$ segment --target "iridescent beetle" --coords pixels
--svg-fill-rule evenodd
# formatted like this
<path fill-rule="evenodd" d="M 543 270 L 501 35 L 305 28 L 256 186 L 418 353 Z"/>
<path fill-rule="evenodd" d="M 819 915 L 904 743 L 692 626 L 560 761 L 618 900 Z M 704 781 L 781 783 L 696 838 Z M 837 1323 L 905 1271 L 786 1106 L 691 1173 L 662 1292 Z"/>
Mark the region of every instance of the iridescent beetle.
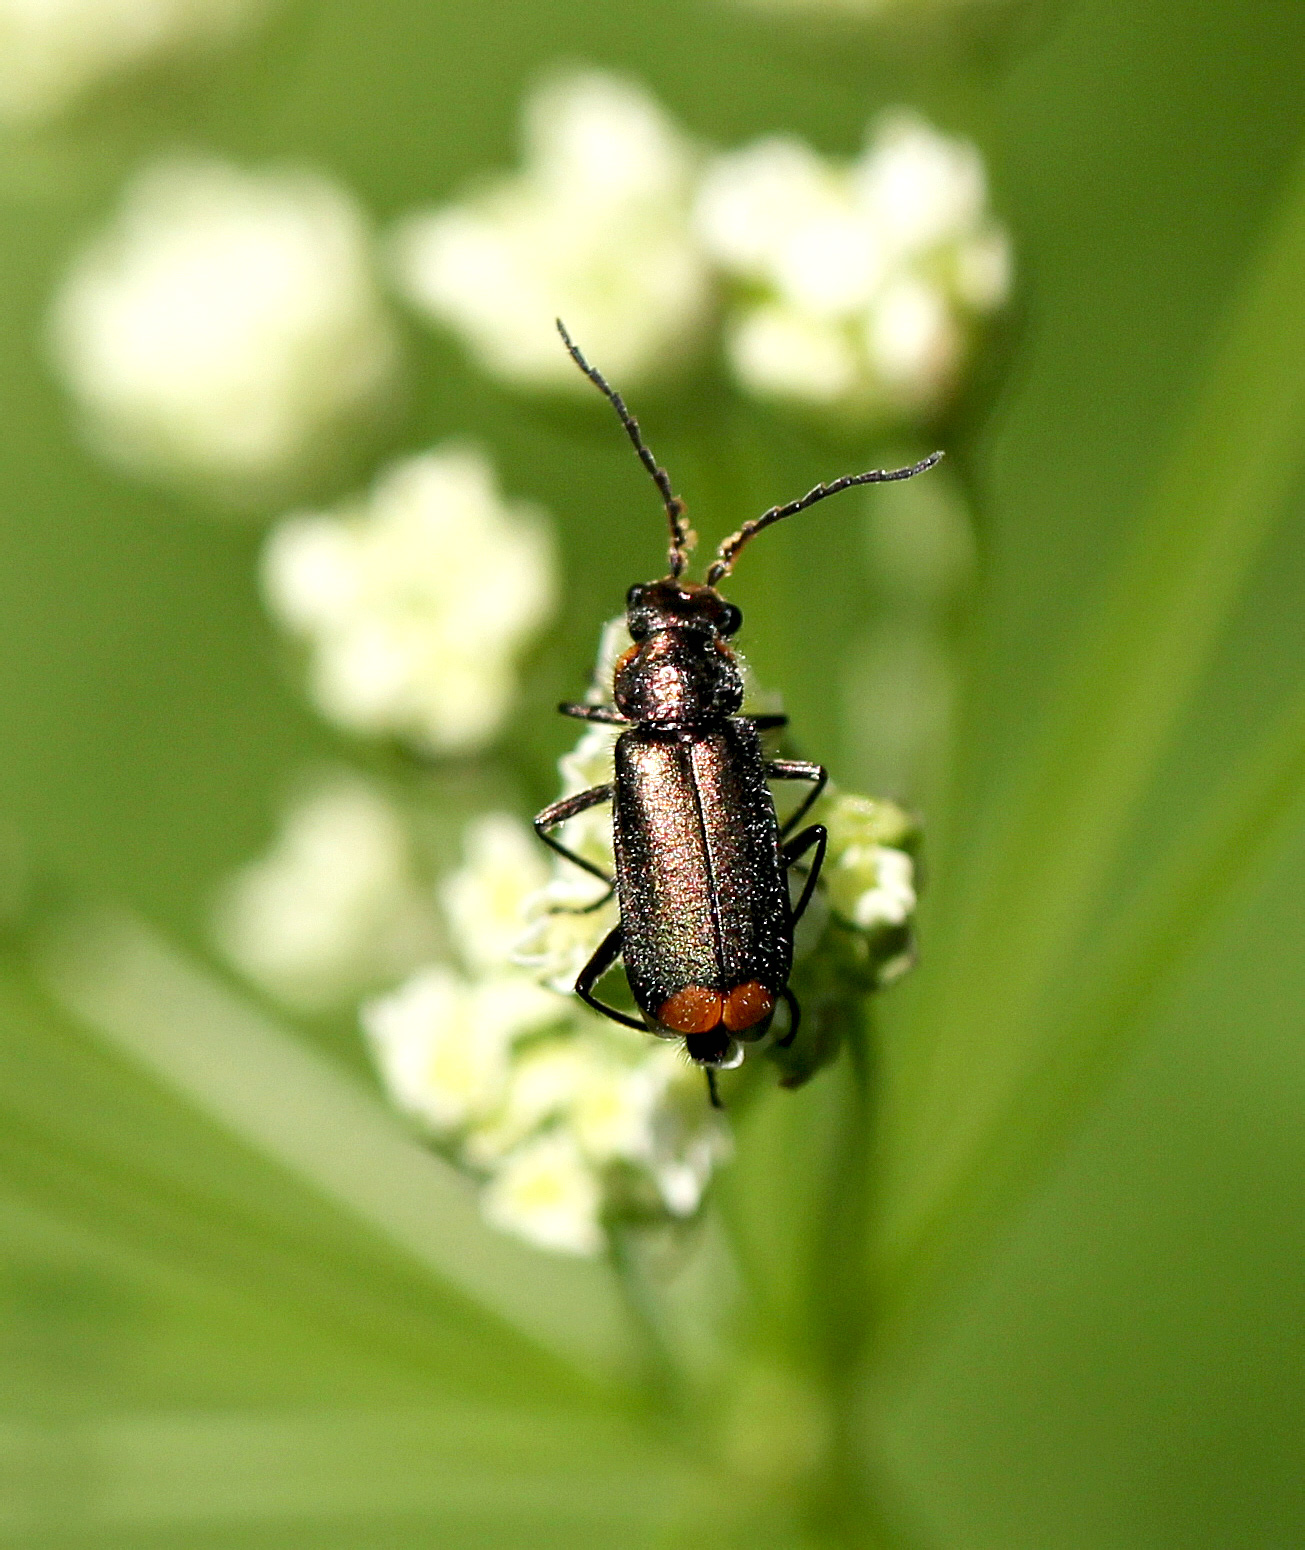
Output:
<path fill-rule="evenodd" d="M 625 603 L 632 644 L 615 665 L 612 705 L 561 704 L 564 716 L 624 727 L 615 745 L 614 780 L 550 804 L 533 822 L 541 838 L 561 855 L 602 879 L 617 896 L 621 920 L 602 941 L 574 984 L 580 999 L 613 1021 L 667 1038 L 683 1038 L 688 1055 L 705 1070 L 712 1102 L 719 1105 L 714 1072 L 741 1064 L 744 1044 L 765 1037 L 780 999 L 790 1012 L 781 1045 L 793 1041 L 801 1012 L 789 985 L 795 925 L 807 908 L 820 875 L 828 834 L 818 823 L 796 831 L 827 783 L 827 770 L 817 763 L 765 757 L 760 734 L 787 724 L 784 716 L 740 716 L 744 685 L 728 641 L 741 628 L 742 612 L 716 591 L 746 544 L 761 530 L 851 486 L 907 479 L 937 464 L 940 451 L 909 467 L 844 476 L 746 523 L 722 543 L 702 585 L 682 579 L 693 540 L 682 504 L 620 396 L 582 355 L 559 320 L 557 329 L 576 364 L 609 399 L 663 499 L 670 527 L 669 575 L 629 589 Z M 612 804 L 615 878 L 564 846 L 550 831 L 602 802 Z M 599 1001 L 594 989 L 620 959 L 642 1019 Z M 810 781 L 811 790 L 781 826 L 768 781 Z M 797 904 L 791 903 L 788 870 L 812 853 Z"/>

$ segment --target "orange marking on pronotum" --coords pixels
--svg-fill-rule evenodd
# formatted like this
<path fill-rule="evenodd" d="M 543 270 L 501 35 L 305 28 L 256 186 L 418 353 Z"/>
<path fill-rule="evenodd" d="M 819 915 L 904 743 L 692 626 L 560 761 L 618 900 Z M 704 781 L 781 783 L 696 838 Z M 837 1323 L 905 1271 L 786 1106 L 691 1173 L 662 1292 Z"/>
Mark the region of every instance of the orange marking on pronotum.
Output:
<path fill-rule="evenodd" d="M 658 1010 L 657 1019 L 663 1026 L 683 1034 L 702 1034 L 710 1031 L 720 1025 L 724 999 L 719 991 L 699 986 L 688 986 L 672 995 Z"/>
<path fill-rule="evenodd" d="M 769 1016 L 775 1006 L 775 998 L 769 990 L 758 982 L 752 981 L 738 986 L 729 993 L 725 1000 L 722 1017 L 725 1027 L 732 1032 L 740 1032 L 755 1026 Z"/>

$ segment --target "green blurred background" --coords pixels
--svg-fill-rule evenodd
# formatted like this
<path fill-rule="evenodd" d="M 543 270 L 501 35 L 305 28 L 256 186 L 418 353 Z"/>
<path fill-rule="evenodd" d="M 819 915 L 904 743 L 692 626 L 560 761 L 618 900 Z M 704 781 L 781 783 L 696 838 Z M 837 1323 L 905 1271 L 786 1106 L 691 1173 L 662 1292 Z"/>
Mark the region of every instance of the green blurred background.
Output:
<path fill-rule="evenodd" d="M 221 878 L 261 846 L 296 772 L 341 747 L 305 706 L 255 591 L 258 532 L 110 473 L 81 447 L 44 357 L 43 320 L 57 274 L 147 149 L 198 146 L 244 164 L 309 160 L 345 181 L 380 223 L 515 161 L 519 100 L 545 66 L 582 60 L 639 78 L 697 135 L 729 145 L 781 127 L 846 156 L 877 107 L 907 101 L 982 146 L 1017 256 L 1018 302 L 995 380 L 954 450 L 976 491 L 982 565 L 967 636 L 962 729 L 945 796 L 935 799 L 922 966 L 878 1019 L 885 1091 L 901 1095 L 870 1182 L 885 1198 L 871 1359 L 839 1387 L 814 1328 L 838 1290 L 837 1220 L 811 1220 L 809 1201 L 856 1193 L 855 1161 L 836 1152 L 839 1074 L 750 1108 L 723 1193 L 770 1287 L 759 1307 L 714 1284 L 709 1242 L 686 1274 L 724 1374 L 687 1422 L 670 1426 L 624 1385 L 575 1373 L 402 1244 L 54 1008 L 16 940 L 0 997 L 0 1535 L 21 1546 L 323 1546 L 895 1543 L 983 1550 L 1297 1545 L 1305 1536 L 1305 1076 L 1300 703 L 1302 659 L 1305 261 L 1297 164 L 1305 115 L 1305 9 L 1285 1 L 1068 5 L 1021 14 L 959 44 L 933 32 L 824 34 L 704 0 L 518 0 L 499 5 L 295 3 L 221 65 L 127 94 L 55 133 L 0 147 L 0 808 L 8 891 L 119 902 L 198 955 L 207 953 L 206 907 Z M 571 738 L 549 706 L 584 683 L 597 626 L 660 558 L 655 516 L 620 436 L 536 409 L 474 375 L 455 348 L 414 328 L 408 408 L 387 434 L 396 450 L 468 433 L 492 450 L 506 488 L 549 506 L 563 537 L 567 606 L 533 662 L 509 757 L 464 780 L 528 812 L 552 795 L 554 759 Z M 828 686 L 874 599 L 833 517 L 777 532 L 737 579 L 752 661 L 784 694 L 803 747 L 855 788 L 858 740 Z M 707 536 L 835 471 L 848 455 L 741 405 L 654 400 L 638 408 Z M 430 1232 L 563 1325 L 607 1316 L 601 1269 L 562 1273 L 528 1250 L 460 1246 L 454 1207 Z M 331 1062 L 365 1070 L 350 1029 L 307 1032 Z M 965 1152 L 969 1104 L 995 1123 L 991 1152 Z M 983 1105 L 1009 1069 L 1027 1075 L 1020 1106 Z M 849 1481 L 821 1475 L 829 1424 Z"/>

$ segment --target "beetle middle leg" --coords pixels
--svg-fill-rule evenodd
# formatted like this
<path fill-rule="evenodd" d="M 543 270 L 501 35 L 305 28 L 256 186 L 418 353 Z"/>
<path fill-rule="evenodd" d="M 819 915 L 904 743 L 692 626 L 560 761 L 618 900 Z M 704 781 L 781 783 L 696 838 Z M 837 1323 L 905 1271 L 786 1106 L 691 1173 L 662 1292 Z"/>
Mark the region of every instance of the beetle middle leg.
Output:
<path fill-rule="evenodd" d="M 576 994 L 590 1007 L 611 1020 L 641 1032 L 648 1032 L 647 1025 L 641 1020 L 599 1001 L 593 993 L 595 985 L 616 963 L 621 956 L 622 946 L 621 928 L 619 923 L 605 936 L 578 977 L 575 986 Z"/>
<path fill-rule="evenodd" d="M 793 911 L 793 923 L 800 921 L 808 906 L 821 872 L 827 848 L 828 832 L 824 825 L 817 824 L 809 827 L 787 842 L 781 850 L 781 859 L 787 871 L 810 849 L 815 848 L 815 855 L 808 872 L 802 893 Z"/>
<path fill-rule="evenodd" d="M 548 831 L 587 810 L 604 802 L 610 802 L 613 795 L 612 783 L 606 783 L 561 799 L 542 810 L 533 820 L 535 829 L 539 836 L 551 849 L 601 880 L 611 888 L 612 880 L 598 866 L 577 854 L 551 835 Z"/>
<path fill-rule="evenodd" d="M 767 778 L 775 780 L 806 780 L 813 783 L 812 788 L 792 814 L 786 819 L 780 830 L 781 839 L 786 837 L 809 811 L 823 791 L 828 781 L 828 771 L 824 766 L 802 760 L 776 760 L 766 760 L 765 771 Z"/>

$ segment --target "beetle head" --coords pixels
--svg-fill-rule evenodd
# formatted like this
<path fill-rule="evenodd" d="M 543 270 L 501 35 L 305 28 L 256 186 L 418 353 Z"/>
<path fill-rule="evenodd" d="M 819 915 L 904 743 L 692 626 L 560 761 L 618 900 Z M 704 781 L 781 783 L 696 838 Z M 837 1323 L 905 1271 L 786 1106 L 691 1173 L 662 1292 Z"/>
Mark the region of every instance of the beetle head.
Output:
<path fill-rule="evenodd" d="M 743 619 L 738 607 L 722 599 L 714 588 L 669 578 L 632 587 L 627 596 L 627 622 L 634 645 L 618 660 L 614 677 L 614 699 L 619 711 L 636 721 L 670 724 L 690 724 L 733 714 L 742 706 L 743 680 L 726 639 L 737 631 Z"/>

